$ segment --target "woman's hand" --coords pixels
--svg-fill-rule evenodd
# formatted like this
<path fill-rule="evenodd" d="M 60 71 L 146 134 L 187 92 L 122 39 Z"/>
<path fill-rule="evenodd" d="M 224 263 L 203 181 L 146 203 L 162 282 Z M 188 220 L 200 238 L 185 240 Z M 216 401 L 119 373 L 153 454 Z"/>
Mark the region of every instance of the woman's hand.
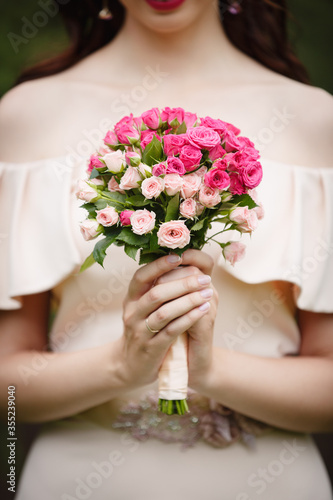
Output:
<path fill-rule="evenodd" d="M 205 385 L 205 379 L 208 378 L 212 367 L 212 352 L 214 325 L 217 311 L 218 300 L 218 296 L 214 286 L 210 283 L 207 289 L 211 293 L 208 311 L 187 329 L 189 336 L 189 348 L 188 352 L 189 372 L 189 386 L 194 389 L 200 391 L 200 387 Z M 198 277 L 204 275 L 210 275 L 212 271 L 214 262 L 209 255 L 202 251 L 194 250 L 187 250 L 182 257 L 182 266 L 172 270 L 167 273 L 162 275 L 157 281 L 157 283 L 167 283 L 171 281 L 192 277 Z"/>
<path fill-rule="evenodd" d="M 115 351 L 115 361 L 118 367 L 118 373 L 123 387 L 130 389 L 148 384 L 157 379 L 158 371 L 169 348 L 178 335 L 191 329 L 195 323 L 202 319 L 208 311 L 211 294 L 208 287 L 211 278 L 199 270 L 164 282 L 161 277 L 167 273 L 173 272 L 183 262 L 187 265 L 187 257 L 181 259 L 174 255 L 169 255 L 142 267 L 136 272 L 131 281 L 127 295 L 125 299 L 123 312 L 124 334 L 117 342 L 117 347 Z M 146 324 L 146 319 L 151 330 L 159 330 L 156 334 L 149 331 Z M 207 271 L 211 270 L 209 265 Z"/>

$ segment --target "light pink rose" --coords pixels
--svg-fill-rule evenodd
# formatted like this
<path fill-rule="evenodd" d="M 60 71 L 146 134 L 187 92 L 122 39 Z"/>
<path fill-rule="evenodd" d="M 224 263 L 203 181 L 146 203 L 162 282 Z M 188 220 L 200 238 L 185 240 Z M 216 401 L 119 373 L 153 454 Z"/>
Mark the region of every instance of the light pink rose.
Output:
<path fill-rule="evenodd" d="M 130 220 L 132 227 L 132 231 L 136 234 L 141 235 L 146 234 L 150 232 L 154 229 L 156 216 L 154 212 L 144 209 L 142 210 L 137 210 L 131 215 Z"/>
<path fill-rule="evenodd" d="M 116 135 L 113 131 L 109 131 L 106 134 L 105 138 L 104 136 L 104 143 L 109 146 L 113 146 L 118 144 L 119 143 L 118 139 Z"/>
<path fill-rule="evenodd" d="M 120 188 L 118 183 L 116 179 L 113 177 L 112 176 L 109 182 L 107 187 L 110 192 L 119 192 L 123 194 L 126 192 Z"/>
<path fill-rule="evenodd" d="M 161 118 L 163 122 L 167 122 L 173 128 L 178 126 L 184 121 L 185 115 L 185 111 L 183 108 L 177 107 L 179 108 L 173 108 L 167 107 L 163 109 L 161 114 Z"/>
<path fill-rule="evenodd" d="M 119 173 L 125 168 L 126 164 L 125 156 L 123 152 L 119 150 L 116 151 L 112 152 L 111 152 L 102 157 L 102 159 L 105 163 L 109 171 L 113 173 Z"/>
<path fill-rule="evenodd" d="M 202 182 L 202 180 L 200 176 L 199 177 L 196 173 L 192 173 L 183 176 L 183 185 L 181 190 L 181 194 L 182 198 L 190 198 L 194 196 L 199 190 L 201 186 Z"/>
<path fill-rule="evenodd" d="M 145 178 L 148 176 L 150 176 L 152 173 L 152 167 L 151 167 L 148 165 L 141 162 L 138 166 L 137 168 L 140 174 Z"/>
<path fill-rule="evenodd" d="M 177 174 L 182 175 L 186 172 L 186 171 L 184 166 L 182 162 L 179 158 L 173 156 L 169 156 L 167 159 L 167 174 L 179 173 Z"/>
<path fill-rule="evenodd" d="M 215 168 L 210 169 L 205 176 L 204 181 L 206 186 L 208 186 L 213 189 L 217 189 L 220 191 L 225 190 L 229 187 L 230 183 L 230 178 L 228 174 L 228 173 L 221 169 Z"/>
<path fill-rule="evenodd" d="M 242 179 L 243 184 L 248 188 L 252 189 L 258 186 L 262 179 L 263 174 L 262 172 L 262 168 L 261 164 L 257 161 L 255 162 L 247 164 L 249 165 L 244 166 L 240 172 L 240 175 Z"/>
<path fill-rule="evenodd" d="M 184 146 L 186 145 L 187 141 L 186 134 L 169 134 L 164 136 L 163 140 L 164 144 L 164 153 L 168 156 L 175 155 L 179 154 Z"/>
<path fill-rule="evenodd" d="M 206 149 L 210 150 L 217 146 L 221 141 L 219 134 L 217 132 L 210 128 L 202 126 L 197 126 L 199 127 L 190 128 L 187 133 L 188 140 L 190 144 L 201 149 Z"/>
<path fill-rule="evenodd" d="M 115 225 L 118 221 L 119 217 L 117 212 L 114 207 L 108 206 L 106 208 L 96 211 L 97 216 L 96 217 L 97 222 L 103 226 L 105 227 L 109 227 Z"/>
<path fill-rule="evenodd" d="M 92 202 L 99 198 L 100 196 L 96 190 L 92 187 L 88 185 L 86 181 L 85 181 L 81 179 L 77 182 L 76 191 L 75 193 L 77 198 L 86 202 Z"/>
<path fill-rule="evenodd" d="M 214 206 L 215 206 L 221 202 L 221 197 L 220 193 L 218 189 L 213 189 L 205 185 L 204 185 L 200 188 L 199 195 L 199 202 L 206 207 L 210 208 Z"/>
<path fill-rule="evenodd" d="M 192 198 L 187 198 L 180 204 L 179 209 L 180 213 L 183 217 L 193 219 L 197 214 L 197 202 Z"/>
<path fill-rule="evenodd" d="M 97 186 L 104 186 L 104 182 L 103 180 L 98 178 L 93 178 L 95 179 L 89 179 L 89 183 L 92 184 L 96 185 Z"/>
<path fill-rule="evenodd" d="M 85 221 L 80 224 L 80 229 L 81 233 L 86 241 L 93 239 L 98 236 L 101 232 L 102 228 L 98 222 L 94 219 L 86 219 Z"/>
<path fill-rule="evenodd" d="M 197 202 L 196 205 L 196 215 L 201 215 L 205 208 L 201 203 Z"/>
<path fill-rule="evenodd" d="M 180 191 L 183 185 L 183 179 L 180 175 L 176 174 L 166 174 L 164 178 L 164 189 L 166 193 L 170 196 L 174 196 L 176 193 Z"/>
<path fill-rule="evenodd" d="M 149 199 L 156 198 L 160 195 L 164 188 L 164 182 L 162 178 L 153 176 L 148 178 L 144 179 L 141 185 L 141 191 L 145 198 Z"/>
<path fill-rule="evenodd" d="M 171 249 L 182 248 L 189 244 L 190 240 L 190 232 L 186 225 L 184 221 L 179 220 L 175 221 L 171 221 L 162 223 L 159 229 L 157 234 L 158 238 L 158 244 L 163 247 L 166 247 Z"/>
<path fill-rule="evenodd" d="M 202 180 L 206 174 L 208 169 L 206 168 L 208 167 L 203 166 L 201 167 L 197 170 L 196 169 L 195 174 L 199 176 Z"/>
<path fill-rule="evenodd" d="M 261 220 L 264 216 L 264 209 L 262 204 L 259 200 L 259 198 L 256 190 L 254 189 L 250 190 L 249 189 L 248 193 L 258 206 L 254 208 L 255 211 L 259 220 Z"/>
<path fill-rule="evenodd" d="M 245 253 L 246 247 L 243 243 L 239 242 L 230 242 L 229 244 L 225 246 L 223 250 L 223 254 L 226 260 L 232 264 L 234 266 L 235 263 L 241 260 L 245 257 Z"/>
<path fill-rule="evenodd" d="M 141 177 L 139 172 L 137 168 L 133 167 L 128 167 L 126 171 L 121 179 L 121 181 L 119 185 L 120 189 L 128 190 L 130 189 L 134 189 L 139 187 L 139 182 L 141 181 Z"/>
<path fill-rule="evenodd" d="M 258 219 L 255 210 L 251 209 L 249 211 L 248 207 L 237 207 L 231 211 L 230 216 L 231 221 L 237 224 L 237 228 L 240 232 L 249 233 L 256 229 L 258 223 Z"/>
<path fill-rule="evenodd" d="M 128 165 L 133 167 L 137 167 L 140 163 L 141 161 L 141 157 L 137 152 L 129 151 L 125 153 L 125 159 Z"/>
<path fill-rule="evenodd" d="M 179 157 L 181 161 L 182 161 L 186 170 L 187 171 L 191 171 L 197 168 L 200 164 L 201 158 L 202 158 L 202 154 L 200 149 L 191 145 L 185 145 L 181 150 Z"/>
<path fill-rule="evenodd" d="M 209 151 L 209 159 L 213 161 L 217 159 L 222 158 L 226 153 L 225 149 L 219 144 Z"/>
<path fill-rule="evenodd" d="M 140 134 L 138 130 L 133 126 L 128 125 L 124 124 L 117 129 L 117 135 L 120 143 L 123 144 L 135 144 L 140 138 Z"/>
<path fill-rule="evenodd" d="M 236 173 L 231 172 L 230 175 L 230 184 L 229 191 L 234 195 L 246 194 L 247 190 L 242 181 L 241 177 Z"/>
<path fill-rule="evenodd" d="M 90 157 L 88 165 L 87 172 L 88 173 L 90 174 L 94 168 L 104 168 L 105 166 L 100 160 L 99 156 L 95 154 L 94 154 L 90 156 Z"/>
<path fill-rule="evenodd" d="M 159 128 L 161 124 L 159 109 L 155 107 L 141 114 L 141 117 L 146 126 L 150 128 L 155 130 Z"/>
<path fill-rule="evenodd" d="M 157 177 L 166 174 L 166 167 L 165 163 L 161 163 L 154 165 L 152 171 L 153 175 Z"/>
<path fill-rule="evenodd" d="M 149 130 L 146 130 L 142 131 L 141 136 L 141 144 L 140 144 L 142 149 L 145 149 L 147 145 L 151 142 L 154 136 L 161 142 L 161 139 L 159 135 L 154 131 L 147 129 Z"/>
<path fill-rule="evenodd" d="M 133 210 L 125 210 L 121 212 L 119 218 L 120 218 L 120 222 L 122 226 L 130 226 L 131 224 L 130 218 L 134 212 Z"/>

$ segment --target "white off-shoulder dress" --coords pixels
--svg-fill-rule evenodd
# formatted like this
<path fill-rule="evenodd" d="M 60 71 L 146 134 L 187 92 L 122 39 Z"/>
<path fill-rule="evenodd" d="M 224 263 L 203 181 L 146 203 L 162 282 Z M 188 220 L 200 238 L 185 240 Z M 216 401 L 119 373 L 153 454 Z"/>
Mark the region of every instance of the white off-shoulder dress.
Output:
<path fill-rule="evenodd" d="M 27 458 L 16 496 L 17 500 L 67 500 L 80 499 L 103 500 L 255 500 L 332 500 L 332 494 L 326 470 L 310 436 L 268 428 L 254 439 L 250 421 L 241 428 L 235 426 L 237 415 L 223 413 L 220 407 L 193 394 L 192 414 L 184 421 L 171 417 L 161 418 L 156 411 L 153 385 L 130 393 L 76 416 L 45 424 Z M 247 244 L 247 257 L 233 267 L 225 263 L 216 244 L 204 248 L 216 259 L 213 282 L 218 291 L 220 299 L 215 331 L 215 344 L 229 349 L 275 358 L 299 353 L 300 334 L 295 317 L 296 308 L 325 313 L 333 312 L 333 170 L 304 167 L 263 160 L 264 177 L 258 192 L 265 209 L 265 216 L 251 238 L 242 237 Z M 57 304 L 57 312 L 50 334 L 50 345 L 54 351 L 75 351 L 105 344 L 122 335 L 121 306 L 130 280 L 137 266 L 119 247 L 109 247 L 104 270 L 96 264 L 82 274 L 78 273 L 80 265 L 93 248 L 94 242 L 84 242 L 78 227 L 85 215 L 74 195 L 76 180 L 84 175 L 85 165 L 81 162 L 72 165 L 65 157 L 20 164 L 0 164 L 1 309 L 20 308 L 20 297 L 50 289 Z M 228 446 L 213 447 L 214 433 L 220 441 L 236 441 Z"/>

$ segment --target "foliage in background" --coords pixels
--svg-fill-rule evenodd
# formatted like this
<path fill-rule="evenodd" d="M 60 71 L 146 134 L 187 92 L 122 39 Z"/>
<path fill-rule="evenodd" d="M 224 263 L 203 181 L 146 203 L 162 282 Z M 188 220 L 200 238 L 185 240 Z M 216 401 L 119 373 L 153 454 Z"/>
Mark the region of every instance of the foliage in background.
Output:
<path fill-rule="evenodd" d="M 22 67 L 30 65 L 37 61 L 56 53 L 66 46 L 67 38 L 60 19 L 56 16 L 47 14 L 41 5 L 49 5 L 52 0 L 16 0 L 12 2 L 1 0 L 0 31 L 1 40 L 0 47 L 0 96 L 4 94 L 14 83 Z M 333 32 L 331 28 L 331 21 L 333 17 L 333 0 L 289 0 L 289 7 L 292 14 L 290 25 L 290 32 L 297 54 L 308 70 L 313 84 L 324 88 L 333 94 L 333 71 L 331 61 L 331 48 L 333 44 Z M 9 32 L 22 37 L 22 29 L 35 20 L 43 25 L 43 15 L 36 15 L 40 12 L 44 13 L 48 18 L 44 26 L 37 28 L 37 32 L 30 39 L 26 38 L 27 43 L 17 41 L 17 50 L 15 51 L 8 36 Z"/>

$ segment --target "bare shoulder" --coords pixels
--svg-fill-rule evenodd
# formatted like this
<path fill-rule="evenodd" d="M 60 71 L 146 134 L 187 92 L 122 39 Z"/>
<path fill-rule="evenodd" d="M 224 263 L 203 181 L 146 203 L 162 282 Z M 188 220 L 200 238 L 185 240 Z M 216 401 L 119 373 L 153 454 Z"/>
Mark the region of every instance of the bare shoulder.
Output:
<path fill-rule="evenodd" d="M 21 84 L 9 91 L 0 101 L 0 142 L 1 156 L 0 160 L 18 162 L 39 159 L 54 155 L 48 142 L 44 140 L 55 128 L 59 113 L 66 103 L 66 96 L 63 85 L 59 84 L 59 79 L 55 77 L 50 77 L 29 81 Z"/>

